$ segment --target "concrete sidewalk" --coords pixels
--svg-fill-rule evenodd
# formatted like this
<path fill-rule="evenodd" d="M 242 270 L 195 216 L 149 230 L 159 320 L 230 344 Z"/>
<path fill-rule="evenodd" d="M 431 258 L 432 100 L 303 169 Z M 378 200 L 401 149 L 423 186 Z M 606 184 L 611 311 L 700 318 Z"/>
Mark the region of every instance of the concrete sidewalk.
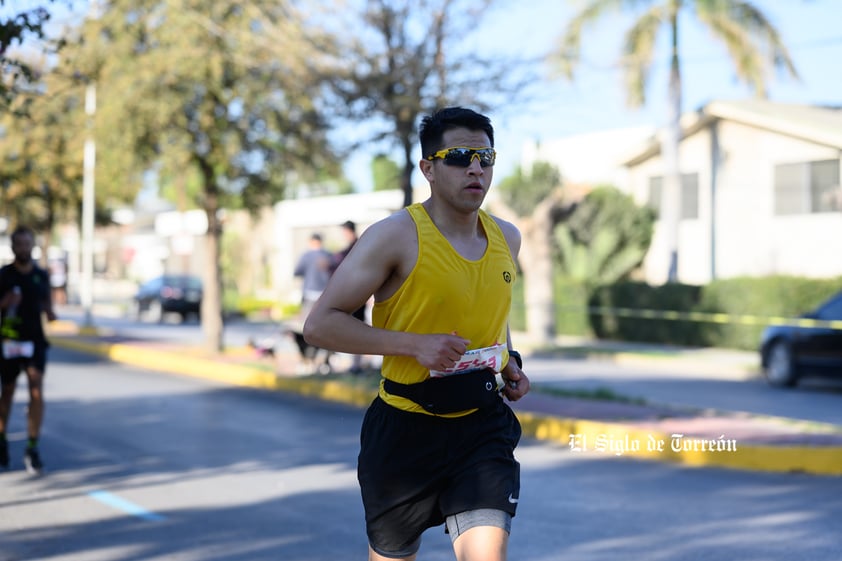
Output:
<path fill-rule="evenodd" d="M 576 453 L 616 457 L 622 456 L 680 463 L 685 465 L 782 472 L 802 472 L 820 475 L 842 475 L 842 426 L 752 415 L 736 412 L 700 411 L 614 401 L 565 397 L 543 392 L 536 386 L 523 400 L 512 404 L 522 424 L 524 435 L 557 443 Z M 118 335 L 81 334 L 74 324 L 66 322 L 51 329 L 50 340 L 56 346 L 98 355 L 112 360 L 154 370 L 217 380 L 232 384 L 288 392 L 365 407 L 375 395 L 378 377 L 375 372 L 365 376 L 336 375 L 322 376 L 301 376 L 294 366 L 302 362 L 297 352 L 268 359 L 258 357 L 252 349 L 235 349 L 220 355 L 210 355 L 199 348 L 156 341 L 131 339 Z M 654 366 L 676 367 L 675 361 L 682 361 L 682 368 L 706 359 L 717 361 L 717 369 L 733 368 L 735 372 L 750 372 L 753 367 L 749 353 L 681 350 L 630 345 L 610 349 L 604 343 L 602 348 L 590 347 L 594 357 L 605 359 L 610 356 L 619 362 L 646 362 Z"/>

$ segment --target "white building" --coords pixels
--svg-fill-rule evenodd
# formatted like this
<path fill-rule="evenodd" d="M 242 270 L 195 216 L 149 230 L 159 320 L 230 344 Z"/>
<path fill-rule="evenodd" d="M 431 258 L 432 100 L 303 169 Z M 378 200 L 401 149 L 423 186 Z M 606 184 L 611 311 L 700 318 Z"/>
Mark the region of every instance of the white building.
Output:
<path fill-rule="evenodd" d="M 679 228 L 679 281 L 691 284 L 704 284 L 715 278 L 784 274 L 820 278 L 842 276 L 842 190 L 840 186 L 842 143 L 842 108 L 783 104 L 759 100 L 738 101 L 716 101 L 683 116 L 679 156 L 682 175 L 682 216 Z M 634 196 L 639 203 L 659 208 L 664 167 L 658 131 L 650 126 L 580 134 L 523 147 L 521 165 L 528 170 L 536 160 L 550 162 L 558 168 L 566 185 L 591 185 L 610 184 Z M 668 274 L 669 246 L 659 221 L 644 267 L 644 278 L 653 285 L 665 282 Z"/>
<path fill-rule="evenodd" d="M 842 276 L 842 190 L 840 186 L 842 143 L 842 109 L 784 104 L 758 100 L 713 102 L 683 117 L 679 152 L 682 177 L 682 209 L 679 236 L 679 281 L 699 285 L 716 278 L 784 274 L 820 278 Z M 663 167 L 660 145 L 654 137 L 625 162 L 629 172 L 627 188 L 639 202 L 659 206 Z M 667 280 L 669 252 L 663 232 L 656 228 L 653 244 L 644 264 L 646 280 L 655 284 Z"/>
<path fill-rule="evenodd" d="M 403 206 L 403 193 L 400 189 L 357 194 L 341 195 L 281 201 L 275 205 L 273 238 L 275 255 L 273 272 L 275 276 L 273 285 L 284 301 L 293 302 L 300 300 L 300 282 L 292 276 L 299 256 L 307 249 L 307 241 L 311 234 L 317 232 L 323 235 L 325 248 L 331 251 L 342 250 L 346 242 L 342 237 L 341 224 L 348 220 L 355 222 L 358 236 L 369 225 L 392 214 Z"/>

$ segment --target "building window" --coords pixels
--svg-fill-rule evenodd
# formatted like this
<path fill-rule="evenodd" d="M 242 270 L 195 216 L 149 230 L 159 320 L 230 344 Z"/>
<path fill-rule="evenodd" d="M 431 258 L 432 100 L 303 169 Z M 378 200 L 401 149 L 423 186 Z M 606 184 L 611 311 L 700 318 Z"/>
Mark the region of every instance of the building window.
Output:
<path fill-rule="evenodd" d="M 681 219 L 695 219 L 699 218 L 699 182 L 697 173 L 681 174 L 681 188 L 682 192 L 681 203 L 682 208 Z M 653 176 L 649 178 L 649 186 L 648 205 L 655 210 L 661 215 L 661 210 L 663 186 L 663 176 Z"/>
<path fill-rule="evenodd" d="M 775 165 L 774 186 L 774 210 L 776 215 L 786 215 L 831 212 L 842 212 L 842 187 L 840 187 L 839 160 L 820 161 Z"/>

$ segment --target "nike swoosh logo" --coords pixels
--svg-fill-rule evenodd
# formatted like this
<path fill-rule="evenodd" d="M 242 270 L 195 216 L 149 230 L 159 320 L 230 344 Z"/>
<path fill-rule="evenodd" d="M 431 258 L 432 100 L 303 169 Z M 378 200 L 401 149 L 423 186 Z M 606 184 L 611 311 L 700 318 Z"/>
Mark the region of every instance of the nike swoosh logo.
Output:
<path fill-rule="evenodd" d="M 519 499 L 512 496 L 512 494 L 510 494 L 508 498 L 509 503 L 513 504 L 517 504 L 519 501 Z"/>

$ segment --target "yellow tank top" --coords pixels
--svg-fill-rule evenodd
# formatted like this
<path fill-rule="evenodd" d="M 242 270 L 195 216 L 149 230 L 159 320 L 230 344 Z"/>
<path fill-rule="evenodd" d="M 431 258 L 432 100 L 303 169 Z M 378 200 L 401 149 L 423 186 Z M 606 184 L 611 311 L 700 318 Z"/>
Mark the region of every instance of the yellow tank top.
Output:
<path fill-rule="evenodd" d="M 399 331 L 419 333 L 454 333 L 470 341 L 468 350 L 507 343 L 507 324 L 511 303 L 511 290 L 516 276 L 516 267 L 506 240 L 500 228 L 491 216 L 480 209 L 479 218 L 488 242 L 484 255 L 479 260 L 469 260 L 462 257 L 436 227 L 422 204 L 416 203 L 406 208 L 416 224 L 418 239 L 418 254 L 416 264 L 403 284 L 391 297 L 373 305 L 372 322 L 375 327 Z M 384 377 L 400 383 L 409 384 L 420 382 L 429 377 L 429 372 L 413 356 L 384 356 L 382 371 Z M 408 399 L 386 393 L 381 383 L 379 395 L 386 403 L 405 411 L 429 413 Z M 462 416 L 472 411 L 466 411 L 445 416 Z M 503 365 L 508 358 L 504 352 Z"/>

